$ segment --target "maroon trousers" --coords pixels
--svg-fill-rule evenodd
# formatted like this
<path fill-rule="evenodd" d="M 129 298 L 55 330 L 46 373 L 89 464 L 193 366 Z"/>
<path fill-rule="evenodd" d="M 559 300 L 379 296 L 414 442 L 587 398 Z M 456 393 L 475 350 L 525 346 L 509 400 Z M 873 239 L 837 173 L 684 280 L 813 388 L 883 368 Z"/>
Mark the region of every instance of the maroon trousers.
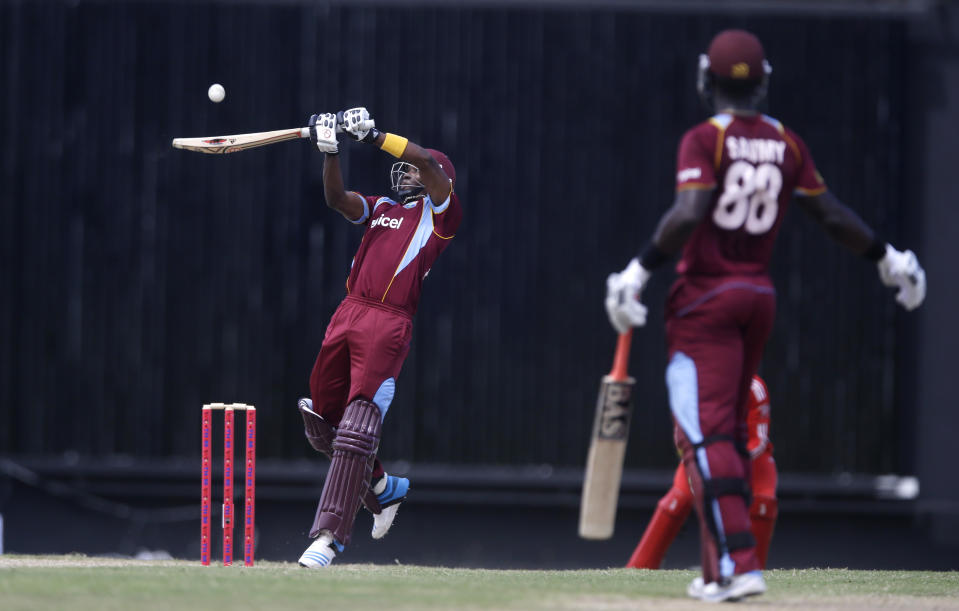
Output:
<path fill-rule="evenodd" d="M 310 387 L 314 411 L 334 426 L 338 426 L 347 405 L 358 398 L 374 401 L 385 417 L 393 396 L 394 385 L 409 350 L 412 336 L 412 318 L 405 311 L 370 299 L 348 296 L 339 306 L 331 319 L 311 374 Z"/>
<path fill-rule="evenodd" d="M 398 308 L 373 300 L 348 295 L 337 309 L 329 323 L 310 377 L 310 388 L 314 411 L 333 427 L 339 427 L 347 406 L 359 398 L 375 403 L 384 419 L 393 398 L 395 383 L 409 350 L 412 337 L 412 319 L 408 313 Z M 384 470 L 378 458 L 374 460 L 371 476 L 374 481 L 383 476 Z"/>

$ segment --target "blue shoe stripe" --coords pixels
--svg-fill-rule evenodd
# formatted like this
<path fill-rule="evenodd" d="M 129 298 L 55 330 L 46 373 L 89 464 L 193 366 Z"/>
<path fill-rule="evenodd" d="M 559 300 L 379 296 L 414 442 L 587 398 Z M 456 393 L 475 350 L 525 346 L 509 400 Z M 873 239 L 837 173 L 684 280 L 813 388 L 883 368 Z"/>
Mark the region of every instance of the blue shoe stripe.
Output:
<path fill-rule="evenodd" d="M 307 552 L 303 554 L 303 557 L 307 559 L 316 561 L 322 565 L 327 565 L 331 563 L 331 559 L 324 554 L 317 552 Z"/>
<path fill-rule="evenodd" d="M 406 497 L 409 487 L 409 479 L 391 476 L 387 476 L 387 485 L 383 492 L 376 496 L 381 505 L 385 506 L 395 501 Z"/>

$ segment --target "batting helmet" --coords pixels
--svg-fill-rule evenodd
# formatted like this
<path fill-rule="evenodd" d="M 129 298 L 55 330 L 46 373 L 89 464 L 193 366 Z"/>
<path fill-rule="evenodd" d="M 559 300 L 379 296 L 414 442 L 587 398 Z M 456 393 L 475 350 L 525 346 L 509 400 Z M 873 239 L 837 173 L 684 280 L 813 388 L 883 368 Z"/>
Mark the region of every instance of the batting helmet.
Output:
<path fill-rule="evenodd" d="M 455 186 L 456 175 L 455 168 L 447 156 L 443 152 L 433 149 L 427 149 L 427 150 L 444 171 L 454 184 Z"/>
<path fill-rule="evenodd" d="M 752 33 L 744 30 L 730 29 L 721 32 L 715 36 L 709 46 L 707 54 L 700 54 L 697 87 L 700 95 L 710 106 L 712 101 L 712 88 L 716 83 L 724 90 L 737 95 L 751 94 L 756 102 L 765 96 L 766 88 L 772 68 L 766 59 L 763 47 L 759 39 Z"/>
<path fill-rule="evenodd" d="M 405 201 L 419 196 L 423 190 L 424 186 L 421 182 L 409 176 L 410 169 L 417 167 L 405 161 L 398 161 L 391 167 L 391 185 L 393 190 Z M 452 182 L 455 186 L 456 175 L 455 168 L 446 155 L 440 151 L 433 149 L 426 149 Z"/>

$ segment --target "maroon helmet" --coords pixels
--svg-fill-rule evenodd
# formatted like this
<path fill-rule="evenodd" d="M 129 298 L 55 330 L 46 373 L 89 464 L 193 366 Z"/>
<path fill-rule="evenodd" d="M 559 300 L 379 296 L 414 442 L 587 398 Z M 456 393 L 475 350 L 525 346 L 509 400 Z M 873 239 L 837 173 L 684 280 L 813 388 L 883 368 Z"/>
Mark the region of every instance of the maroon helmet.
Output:
<path fill-rule="evenodd" d="M 725 30 L 714 37 L 708 49 L 709 69 L 716 77 L 727 79 L 746 80 L 760 80 L 765 74 L 765 54 L 761 43 L 755 35 L 744 30 Z"/>
<path fill-rule="evenodd" d="M 450 179 L 455 185 L 456 175 L 455 168 L 447 156 L 443 152 L 433 149 L 427 149 L 427 150 L 444 171 Z"/>
<path fill-rule="evenodd" d="M 730 29 L 721 32 L 715 36 L 709 46 L 707 54 L 700 55 L 697 83 L 697 89 L 707 104 L 711 105 L 713 86 L 718 83 L 723 89 L 738 93 L 753 93 L 757 102 L 765 96 L 768 78 L 773 69 L 765 58 L 764 49 L 759 39 L 752 33 L 744 30 Z"/>
<path fill-rule="evenodd" d="M 398 161 L 391 167 L 391 187 L 403 201 L 418 197 L 425 186 L 419 181 L 414 179 L 406 180 L 410 168 L 417 167 L 407 162 Z M 426 149 L 455 186 L 456 175 L 455 168 L 447 156 L 440 151 L 433 149 Z"/>

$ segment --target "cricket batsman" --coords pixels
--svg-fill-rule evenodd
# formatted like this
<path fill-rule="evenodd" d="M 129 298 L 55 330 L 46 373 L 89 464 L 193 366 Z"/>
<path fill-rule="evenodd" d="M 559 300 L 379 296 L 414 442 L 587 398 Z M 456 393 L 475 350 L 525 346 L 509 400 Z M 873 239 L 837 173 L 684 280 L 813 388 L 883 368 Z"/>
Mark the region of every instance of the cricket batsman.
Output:
<path fill-rule="evenodd" d="M 434 263 L 453 238 L 462 220 L 462 208 L 454 191 L 456 172 L 448 157 L 440 151 L 424 148 L 402 136 L 379 131 L 366 108 L 357 107 L 338 114 L 322 113 L 310 117 L 311 138 L 324 155 L 323 180 L 326 204 L 353 224 L 366 228 L 345 283 L 346 296 L 331 318 L 310 377 L 310 399 L 301 399 L 298 406 L 305 423 L 306 437 L 313 448 L 332 459 L 310 534 L 314 540 L 299 558 L 299 565 L 309 568 L 327 567 L 350 541 L 356 514 L 362 501 L 374 515 L 373 538 L 384 537 L 409 489 L 408 479 L 387 475 L 377 458 L 382 423 L 393 400 L 396 380 L 410 348 L 413 322 L 423 282 Z M 391 185 L 394 196 L 366 196 L 345 189 L 338 154 L 337 127 L 357 141 L 371 145 L 397 158 L 391 169 Z"/>

